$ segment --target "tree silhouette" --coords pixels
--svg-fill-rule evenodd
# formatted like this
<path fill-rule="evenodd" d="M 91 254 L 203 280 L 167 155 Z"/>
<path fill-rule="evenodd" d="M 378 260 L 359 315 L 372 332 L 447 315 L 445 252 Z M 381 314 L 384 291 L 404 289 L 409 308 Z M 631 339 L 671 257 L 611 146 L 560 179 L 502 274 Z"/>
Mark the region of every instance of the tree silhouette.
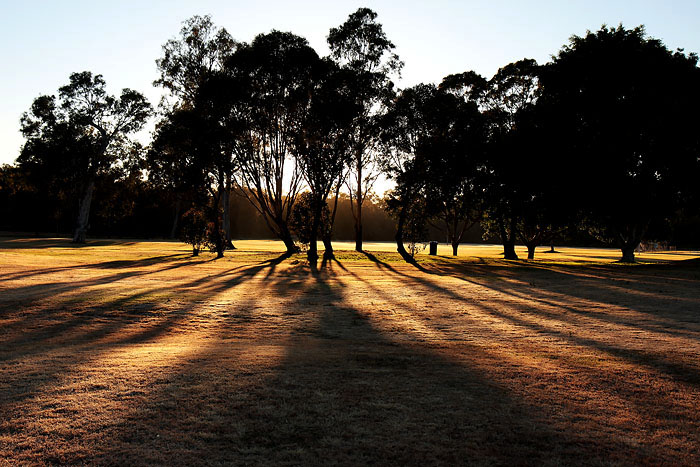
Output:
<path fill-rule="evenodd" d="M 517 179 L 523 175 L 516 170 L 525 156 L 514 143 L 519 128 L 518 124 L 522 117 L 536 102 L 540 93 L 537 63 L 529 58 L 503 66 L 487 83 L 481 97 L 481 102 L 489 123 L 485 191 L 487 210 L 485 226 L 487 230 L 496 231 L 501 238 L 504 248 L 504 259 L 518 260 L 515 248 L 521 214 L 520 206 L 525 198 L 525 194 L 518 190 Z"/>
<path fill-rule="evenodd" d="M 546 100 L 556 118 L 552 119 L 550 132 L 555 138 L 561 152 L 570 154 L 568 169 L 570 180 L 580 194 L 576 202 L 581 208 L 581 216 L 589 230 L 604 240 L 616 242 L 622 250 L 622 262 L 634 262 L 634 252 L 652 221 L 666 218 L 678 208 L 696 183 L 700 139 L 697 130 L 699 124 L 700 78 L 696 55 L 670 51 L 659 40 L 647 37 L 643 28 L 626 29 L 621 26 L 614 28 L 604 27 L 595 32 L 589 32 L 583 37 L 574 36 L 546 68 L 542 76 Z"/>
<path fill-rule="evenodd" d="M 107 94 L 103 76 L 85 72 L 71 74 L 67 85 L 60 88 L 58 101 L 54 96 L 39 96 L 34 102 L 29 112 L 25 113 L 21 120 L 22 132 L 27 140 L 18 159 L 19 164 L 50 165 L 60 164 L 72 169 L 64 172 L 72 174 L 78 187 L 79 196 L 78 211 L 73 238 L 73 243 L 85 243 L 89 221 L 90 207 L 97 177 L 108 172 L 118 161 L 126 159 L 130 153 L 128 135 L 140 130 L 152 112 L 151 106 L 141 94 L 129 89 L 124 89 L 118 98 Z"/>
<path fill-rule="evenodd" d="M 356 12 L 352 13 L 344 24 L 330 30 L 327 40 L 331 53 L 331 57 L 344 68 L 354 73 L 352 95 L 361 111 L 357 113 L 351 124 L 353 143 L 353 170 L 347 184 L 350 196 L 355 200 L 351 205 L 355 223 L 356 251 L 362 251 L 363 232 L 362 221 L 362 207 L 379 173 L 376 166 L 375 149 L 379 132 L 378 119 L 382 113 L 384 104 L 393 94 L 393 84 L 390 79 L 391 75 L 400 73 L 403 64 L 393 51 L 395 46 L 387 37 L 377 20 L 377 13 L 367 8 L 359 8 Z"/>
<path fill-rule="evenodd" d="M 387 203 L 389 209 L 394 212 L 397 219 L 397 228 L 395 238 L 397 245 L 397 250 L 406 261 L 413 261 L 412 255 L 407 252 L 404 246 L 405 227 L 410 224 L 413 234 L 422 232 L 421 224 L 425 223 L 428 217 L 435 215 L 438 204 L 428 205 L 425 199 L 430 199 L 432 190 L 444 177 L 436 178 L 431 172 L 432 159 L 438 158 L 444 154 L 443 150 L 453 142 L 445 134 L 454 123 L 455 112 L 453 107 L 459 99 L 452 95 L 438 90 L 435 85 L 422 84 L 402 90 L 389 108 L 382 122 L 382 151 L 381 166 L 388 177 L 396 182 L 396 187 L 390 194 Z"/>
<path fill-rule="evenodd" d="M 428 202 L 437 222 L 433 224 L 445 232 L 455 257 L 458 253 L 458 247 L 464 236 L 465 232 L 481 219 L 484 207 L 483 198 L 483 182 L 484 154 L 487 131 L 486 121 L 479 108 L 479 98 L 486 81 L 472 71 L 458 75 L 450 75 L 443 80 L 439 87 L 441 94 L 439 111 L 441 118 L 436 122 L 440 127 L 435 129 L 431 138 L 422 144 L 422 151 L 426 152 L 428 193 Z"/>
<path fill-rule="evenodd" d="M 212 73 L 221 69 L 225 61 L 236 49 L 237 43 L 224 28 L 216 28 L 209 15 L 201 16 L 196 15 L 184 21 L 178 39 L 170 39 L 162 47 L 162 55 L 156 62 L 160 76 L 153 84 L 167 89 L 175 100 L 164 106 L 168 108 L 191 106 L 195 99 L 200 85 Z"/>
<path fill-rule="evenodd" d="M 297 251 L 287 222 L 296 197 L 302 185 L 302 174 L 293 156 L 293 145 L 297 139 L 310 105 L 316 78 L 323 63 L 304 38 L 285 32 L 273 31 L 268 34 L 258 35 L 251 44 L 240 48 L 227 63 L 227 73 L 248 89 L 237 105 L 239 117 L 245 121 L 243 131 L 234 149 L 239 169 L 238 176 L 242 194 L 248 198 L 264 218 L 271 231 L 285 243 L 288 253 Z"/>
<path fill-rule="evenodd" d="M 163 56 L 155 61 L 160 74 L 154 85 L 163 87 L 170 92 L 171 101 L 167 102 L 167 95 L 162 103 L 167 112 L 173 112 L 179 109 L 192 109 L 199 98 L 200 115 L 205 110 L 201 107 L 215 103 L 217 99 L 209 89 L 205 98 L 201 89 L 202 85 L 222 70 L 227 58 L 231 56 L 239 45 L 224 28 L 217 28 L 213 23 L 210 16 L 199 16 L 195 15 L 183 22 L 179 38 L 169 40 L 162 46 Z M 233 165 L 232 154 L 228 153 L 228 161 L 224 160 L 226 155 L 218 154 L 216 169 L 221 173 L 214 177 L 221 193 L 217 195 L 221 208 L 222 219 L 215 221 L 217 225 L 222 225 L 225 233 L 225 247 L 234 248 L 232 241 L 230 227 L 230 208 L 229 203 L 233 186 Z M 182 191 L 175 202 L 180 205 L 182 200 Z M 200 101 L 209 99 L 209 104 L 205 104 Z"/>
<path fill-rule="evenodd" d="M 308 108 L 300 122 L 300 131 L 296 132 L 292 147 L 296 162 L 310 190 L 311 226 L 309 242 L 308 257 L 312 263 L 318 259 L 316 242 L 319 230 L 322 226 L 323 209 L 327 209 L 327 199 L 334 188 L 337 193 L 345 177 L 346 169 L 352 157 L 353 149 L 353 133 L 351 125 L 355 117 L 361 110 L 352 94 L 352 74 L 340 69 L 333 63 L 326 61 L 315 77 Z M 333 258 L 333 251 L 330 239 L 330 229 L 333 223 L 329 222 L 329 228 L 324 229 L 324 258 Z M 327 217 L 330 222 L 332 218 L 329 212 Z"/>

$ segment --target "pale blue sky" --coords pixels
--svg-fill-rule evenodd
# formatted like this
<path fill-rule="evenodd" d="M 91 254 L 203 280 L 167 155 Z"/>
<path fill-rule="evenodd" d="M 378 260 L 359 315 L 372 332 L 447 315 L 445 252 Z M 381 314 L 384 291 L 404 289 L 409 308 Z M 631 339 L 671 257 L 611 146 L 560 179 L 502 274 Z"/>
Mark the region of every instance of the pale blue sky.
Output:
<path fill-rule="evenodd" d="M 237 41 L 250 41 L 256 34 L 274 29 L 288 30 L 307 38 L 320 54 L 326 54 L 325 37 L 330 27 L 338 25 L 359 6 L 368 6 L 379 13 L 379 19 L 406 65 L 399 86 L 404 87 L 420 82 L 438 82 L 446 74 L 474 70 L 488 77 L 501 66 L 524 57 L 534 58 L 543 64 L 573 35 L 582 35 L 587 29 L 596 30 L 603 24 L 633 26 L 644 24 L 649 35 L 662 39 L 670 48 L 684 47 L 687 51 L 700 51 L 700 0 L 692 1 L 494 1 L 262 1 L 210 0 L 196 1 L 74 1 L 0 0 L 0 61 L 3 65 L 0 75 L 0 164 L 15 160 L 23 141 L 19 131 L 19 118 L 37 95 L 56 93 L 57 88 L 66 83 L 70 72 L 86 70 L 103 74 L 112 93 L 128 86 L 141 91 L 156 105 L 161 92 L 150 85 L 156 77 L 155 59 L 160 56 L 160 45 L 178 33 L 181 21 L 195 14 L 210 14 L 217 25 L 225 27 Z"/>

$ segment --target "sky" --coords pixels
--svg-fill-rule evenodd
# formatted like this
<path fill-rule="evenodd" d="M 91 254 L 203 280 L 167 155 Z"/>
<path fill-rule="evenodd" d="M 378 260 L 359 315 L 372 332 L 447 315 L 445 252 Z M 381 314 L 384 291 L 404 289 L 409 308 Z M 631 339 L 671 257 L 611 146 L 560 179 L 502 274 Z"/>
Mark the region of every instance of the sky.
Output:
<path fill-rule="evenodd" d="M 161 0 L 83 1 L 0 0 L 0 122 L 0 163 L 13 163 L 24 141 L 19 131 L 19 118 L 30 106 L 34 98 L 42 94 L 56 94 L 59 87 L 67 83 L 70 73 L 87 70 L 103 75 L 111 93 L 116 94 L 126 87 L 141 91 L 155 106 L 163 90 L 151 86 L 157 75 L 155 62 L 165 41 L 178 35 L 183 20 L 196 14 L 209 14 L 217 26 L 225 27 L 236 40 L 248 42 L 258 34 L 277 29 L 304 36 L 320 55 L 327 54 L 326 37 L 330 28 L 342 24 L 350 13 L 365 6 L 376 11 L 387 35 L 405 64 L 398 86 L 402 88 L 422 82 L 438 82 L 448 74 L 472 70 L 489 77 L 505 64 L 527 57 L 544 64 L 574 35 L 582 35 L 605 24 L 615 26 L 621 23 L 629 28 L 643 24 L 650 36 L 660 39 L 671 49 L 683 48 L 688 52 L 700 52 L 700 1 L 597 1 L 497 1 L 343 1 L 273 1 L 203 0 L 197 1 Z M 148 143 L 149 133 L 147 129 L 139 137 Z"/>

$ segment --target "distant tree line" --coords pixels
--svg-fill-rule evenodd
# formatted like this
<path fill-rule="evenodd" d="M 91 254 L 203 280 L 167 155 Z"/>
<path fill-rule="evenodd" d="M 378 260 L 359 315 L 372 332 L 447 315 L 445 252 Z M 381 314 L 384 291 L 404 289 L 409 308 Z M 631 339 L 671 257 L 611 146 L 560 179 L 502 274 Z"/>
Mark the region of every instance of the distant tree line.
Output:
<path fill-rule="evenodd" d="M 406 247 L 437 236 L 451 243 L 455 256 L 461 243 L 476 231 L 502 242 L 506 259 L 518 259 L 514 245 L 524 244 L 531 260 L 538 245 L 586 236 L 620 247 L 623 261 L 634 262 L 634 252 L 644 237 L 697 245 L 700 192 L 697 181 L 700 175 L 700 73 L 697 54 L 669 50 L 658 40 L 648 37 L 643 28 L 605 27 L 573 38 L 544 66 L 528 58 L 504 66 L 490 79 L 471 71 L 445 77 L 441 83 L 395 89 L 403 65 L 372 10 L 361 7 L 328 34 L 329 57 L 320 57 L 302 37 L 280 30 L 258 35 L 249 43 L 238 42 L 204 15 L 185 20 L 179 36 L 166 42 L 156 63 L 160 77 L 153 83 L 167 91 L 156 113 L 140 93 L 126 89 L 117 97 L 106 94 L 103 76 L 85 72 L 72 74 L 57 96 L 39 96 L 20 120 L 26 141 L 15 165 L 0 168 L 1 225 L 14 230 L 42 230 L 55 221 L 56 230 L 66 229 L 70 212 L 74 242 L 84 242 L 89 225 L 97 223 L 101 234 L 132 232 L 147 236 L 176 235 L 193 245 L 195 255 L 206 244 L 221 258 L 237 236 L 274 236 L 283 241 L 290 255 L 304 242 L 310 262 L 318 259 L 317 241 L 324 242 L 324 256 L 333 257 L 331 241 L 338 227 L 352 229 L 358 252 L 367 236 L 367 215 L 386 232 L 390 220 L 376 212 L 379 204 L 391 215 L 398 252 L 410 262 L 416 249 Z M 154 113 L 158 119 L 151 144 L 144 148 L 132 139 Z M 395 186 L 382 200 L 372 200 L 373 184 L 381 174 Z"/>

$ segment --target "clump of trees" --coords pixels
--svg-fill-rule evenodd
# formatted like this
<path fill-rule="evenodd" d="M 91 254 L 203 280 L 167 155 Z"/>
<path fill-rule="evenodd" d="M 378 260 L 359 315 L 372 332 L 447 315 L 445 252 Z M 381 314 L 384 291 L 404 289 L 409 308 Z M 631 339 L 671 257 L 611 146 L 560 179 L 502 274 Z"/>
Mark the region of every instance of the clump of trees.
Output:
<path fill-rule="evenodd" d="M 575 231 L 620 247 L 623 261 L 634 262 L 634 251 L 650 229 L 658 236 L 665 226 L 690 226 L 698 214 L 700 72 L 695 54 L 669 50 L 658 40 L 647 36 L 643 28 L 605 28 L 574 37 L 544 66 L 526 58 L 504 66 L 490 79 L 471 71 L 445 77 L 440 84 L 422 84 L 398 91 L 393 84 L 403 65 L 372 10 L 362 7 L 328 33 L 329 57 L 320 57 L 303 37 L 277 30 L 256 36 L 250 43 L 238 42 L 206 16 L 187 19 L 178 37 L 167 41 L 156 64 L 160 75 L 154 84 L 166 90 L 152 142 L 146 150 L 128 140 L 153 112 L 141 94 L 125 89 L 118 98 L 107 94 L 103 77 L 87 72 L 73 74 L 57 96 L 39 96 L 21 122 L 26 141 L 16 166 L 0 170 L 0 195 L 5 199 L 38 199 L 36 193 L 52 193 L 41 212 L 56 217 L 64 204 L 77 203 L 74 242 L 84 242 L 95 185 L 117 186 L 125 193 L 151 193 L 169 207 L 171 237 L 178 230 L 196 254 L 207 243 L 220 256 L 233 247 L 231 199 L 245 199 L 270 232 L 283 241 L 289 254 L 299 251 L 295 240 L 308 245 L 307 256 L 312 263 L 318 259 L 318 239 L 324 243 L 325 257 L 333 257 L 331 240 L 339 205 L 351 209 L 357 251 L 363 248 L 363 211 L 379 173 L 395 182 L 383 203 L 395 219 L 397 251 L 409 262 L 431 228 L 440 230 L 456 256 L 464 234 L 478 224 L 488 237 L 501 239 L 506 259 L 516 260 L 515 243 L 526 245 L 529 259 L 534 259 L 536 247 Z M 145 195 L 132 195 L 133 203 L 144 203 Z"/>
<path fill-rule="evenodd" d="M 90 209 L 97 178 L 101 176 L 116 178 L 119 172 L 128 169 L 130 159 L 137 157 L 140 148 L 128 139 L 130 135 L 141 129 L 152 110 L 145 97 L 136 91 L 124 89 L 119 97 L 108 95 L 104 78 L 86 71 L 72 74 L 67 85 L 60 88 L 58 97 L 45 95 L 35 99 L 30 110 L 21 117 L 21 131 L 27 140 L 17 160 L 18 165 L 45 187 L 53 186 L 69 198 L 77 201 L 77 215 L 73 237 L 73 243 L 85 243 L 89 222 Z"/>

